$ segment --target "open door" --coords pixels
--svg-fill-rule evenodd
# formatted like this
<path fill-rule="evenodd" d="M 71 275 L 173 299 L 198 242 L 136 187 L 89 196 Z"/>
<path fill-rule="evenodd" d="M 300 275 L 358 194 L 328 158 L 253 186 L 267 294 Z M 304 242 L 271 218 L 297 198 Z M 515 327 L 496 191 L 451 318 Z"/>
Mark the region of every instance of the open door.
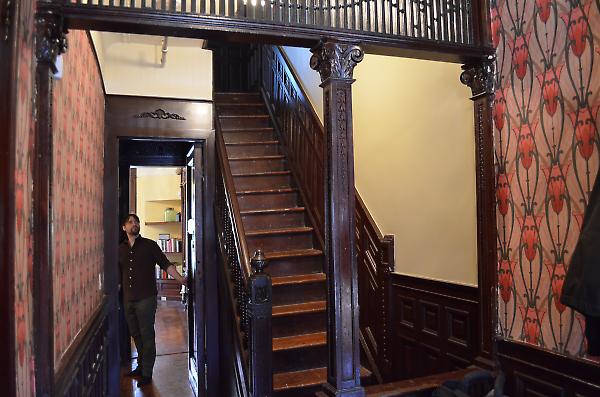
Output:
<path fill-rule="evenodd" d="M 187 224 L 187 234 L 185 240 L 185 247 L 187 267 L 188 287 L 188 295 L 187 299 L 188 311 L 189 347 L 189 371 L 190 381 L 201 397 L 206 389 L 205 372 L 204 342 L 205 338 L 203 317 L 205 282 L 202 271 L 203 247 L 203 166 L 203 148 L 201 143 L 194 143 L 187 155 L 184 186 L 186 197 L 185 217 Z"/>

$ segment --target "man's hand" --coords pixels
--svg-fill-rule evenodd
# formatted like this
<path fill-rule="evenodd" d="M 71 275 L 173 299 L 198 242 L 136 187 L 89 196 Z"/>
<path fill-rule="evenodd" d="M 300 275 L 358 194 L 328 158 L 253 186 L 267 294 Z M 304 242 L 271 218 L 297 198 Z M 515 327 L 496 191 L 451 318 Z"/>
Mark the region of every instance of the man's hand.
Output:
<path fill-rule="evenodd" d="M 181 284 L 187 287 L 187 279 L 185 278 L 179 273 L 174 265 L 172 265 L 167 268 L 166 272 Z"/>

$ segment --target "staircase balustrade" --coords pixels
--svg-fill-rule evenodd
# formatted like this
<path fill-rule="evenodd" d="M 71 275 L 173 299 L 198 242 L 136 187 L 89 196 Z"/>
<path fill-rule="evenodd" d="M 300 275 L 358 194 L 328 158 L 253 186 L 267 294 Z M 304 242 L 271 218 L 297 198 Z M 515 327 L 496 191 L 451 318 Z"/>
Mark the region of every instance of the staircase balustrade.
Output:
<path fill-rule="evenodd" d="M 272 347 L 271 327 L 272 305 L 272 295 L 271 278 L 264 271 L 266 261 L 262 252 L 258 249 L 250 260 L 232 175 L 218 119 L 216 119 L 218 164 L 217 171 L 216 201 L 215 205 L 218 237 L 221 247 L 229 291 L 238 330 L 239 345 L 242 349 L 243 362 L 245 371 L 245 381 L 252 396 L 261 397 L 270 396 L 272 391 L 272 367 L 271 363 Z"/>
<path fill-rule="evenodd" d="M 471 46 L 485 44 L 480 38 L 478 18 L 481 10 L 488 9 L 484 0 L 417 0 L 57 0 L 67 4 L 144 11 L 154 11 L 171 14 L 222 18 L 256 22 L 285 26 L 297 26 L 334 32 L 339 31 L 397 38 L 405 38 Z"/>
<path fill-rule="evenodd" d="M 261 72 L 259 84 L 263 94 L 269 106 L 269 110 L 278 127 L 284 142 L 290 164 L 300 188 L 303 200 L 318 232 L 318 236 L 323 246 L 325 200 L 324 189 L 324 174 L 325 138 L 323 126 L 299 83 L 297 78 L 292 71 L 285 56 L 277 46 L 261 45 L 255 52 L 253 62 L 259 64 Z"/>

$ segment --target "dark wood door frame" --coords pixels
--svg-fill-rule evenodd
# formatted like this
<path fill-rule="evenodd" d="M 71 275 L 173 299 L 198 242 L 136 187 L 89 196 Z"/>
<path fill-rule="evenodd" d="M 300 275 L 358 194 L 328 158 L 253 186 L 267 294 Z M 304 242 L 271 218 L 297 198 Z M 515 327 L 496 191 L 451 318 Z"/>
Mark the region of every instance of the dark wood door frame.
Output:
<path fill-rule="evenodd" d="M 106 101 L 105 150 L 105 200 L 104 204 L 105 260 L 105 282 L 108 290 L 110 284 L 110 295 L 112 316 L 109 320 L 109 327 L 115 331 L 109 334 L 109 345 L 117 346 L 119 338 L 117 330 L 118 322 L 117 314 L 118 300 L 117 290 L 119 275 L 116 260 L 119 225 L 118 209 L 119 201 L 119 169 L 118 165 L 119 141 L 125 139 L 142 139 L 178 142 L 201 142 L 204 150 L 202 167 L 204 172 L 202 184 L 203 196 L 203 252 L 198 277 L 203 281 L 196 284 L 204 290 L 196 291 L 197 296 L 202 296 L 205 302 L 217 302 L 216 273 L 214 265 L 216 261 L 216 249 L 213 213 L 214 191 L 214 130 L 204 130 L 197 128 L 196 122 L 202 113 L 195 110 L 200 101 L 108 95 Z M 206 343 L 202 352 L 203 359 L 199 361 L 199 370 L 203 376 L 205 372 L 204 363 L 206 363 L 206 377 L 207 391 L 202 387 L 205 383 L 202 377 L 198 377 L 198 396 L 218 395 L 219 380 L 218 305 L 208 304 L 200 308 L 198 321 L 204 330 Z M 172 119 L 168 120 L 134 117 L 142 113 L 153 111 L 158 108 L 162 108 L 169 112 L 178 114 L 186 120 Z M 109 358 L 109 367 L 119 368 L 119 353 Z"/>

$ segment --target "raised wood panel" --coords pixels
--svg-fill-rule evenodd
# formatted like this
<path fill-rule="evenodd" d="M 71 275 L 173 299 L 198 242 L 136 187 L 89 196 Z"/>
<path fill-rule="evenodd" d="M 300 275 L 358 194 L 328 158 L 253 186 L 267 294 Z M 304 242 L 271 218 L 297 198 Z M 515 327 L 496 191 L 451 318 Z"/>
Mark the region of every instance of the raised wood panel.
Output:
<path fill-rule="evenodd" d="M 429 375 L 466 367 L 472 364 L 476 354 L 474 347 L 478 345 L 478 292 L 477 288 L 429 280 L 392 273 L 390 277 L 391 281 L 391 294 L 390 307 L 392 312 L 391 317 L 393 370 L 392 379 L 396 380 Z"/>
<path fill-rule="evenodd" d="M 81 333 L 74 342 L 72 347 L 67 351 L 64 361 L 64 365 L 56 375 L 56 382 L 53 395 L 68 397 L 91 396 L 104 396 L 108 394 L 108 330 L 107 305 L 104 301 L 87 327 L 83 329 Z"/>
<path fill-rule="evenodd" d="M 588 361 L 565 356 L 524 343 L 504 340 L 498 340 L 497 345 L 497 356 L 501 369 L 506 374 L 505 394 L 513 396 L 522 396 L 551 397 L 600 396 L 600 365 Z"/>

